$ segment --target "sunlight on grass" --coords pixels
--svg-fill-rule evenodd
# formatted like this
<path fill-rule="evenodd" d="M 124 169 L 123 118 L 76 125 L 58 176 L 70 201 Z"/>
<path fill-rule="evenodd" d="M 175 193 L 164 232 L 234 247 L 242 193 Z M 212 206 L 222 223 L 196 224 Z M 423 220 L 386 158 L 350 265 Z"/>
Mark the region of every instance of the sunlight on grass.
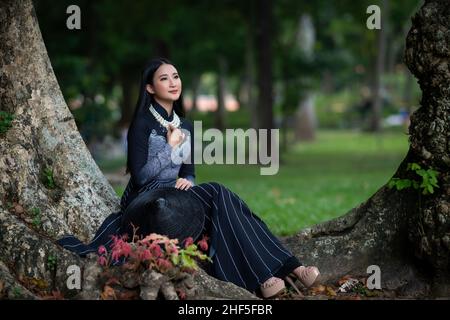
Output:
<path fill-rule="evenodd" d="M 271 176 L 260 176 L 258 166 L 232 165 L 197 166 L 197 183 L 212 181 L 220 182 L 239 195 L 257 215 L 261 216 L 271 230 L 280 235 L 292 234 L 305 227 L 340 216 L 367 199 L 391 178 L 407 151 L 408 145 L 407 136 L 401 133 L 390 133 L 377 136 L 353 132 L 326 131 L 318 133 L 316 142 L 296 145 L 284 158 L 278 174 Z"/>

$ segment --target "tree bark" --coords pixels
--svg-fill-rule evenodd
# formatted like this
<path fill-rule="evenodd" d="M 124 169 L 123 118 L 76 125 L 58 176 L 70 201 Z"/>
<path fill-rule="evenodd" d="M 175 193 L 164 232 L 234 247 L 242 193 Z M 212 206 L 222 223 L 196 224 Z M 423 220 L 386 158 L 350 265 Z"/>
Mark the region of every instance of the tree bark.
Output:
<path fill-rule="evenodd" d="M 1 208 L 6 209 L 6 201 L 20 203 L 27 213 L 34 207 L 40 208 L 42 213 L 42 231 L 54 237 L 69 233 L 74 234 L 85 240 L 89 239 L 107 214 L 118 208 L 118 201 L 113 189 L 108 183 L 89 153 L 78 131 L 72 115 L 67 107 L 54 74 L 41 36 L 32 5 L 28 2 L 21 6 L 13 1 L 2 1 L 1 14 L 2 23 L 0 36 L 2 84 L 0 93 L 1 109 L 15 115 L 12 127 L 1 140 L 1 151 L 0 192 L 3 196 Z M 52 168 L 55 187 L 51 188 L 42 183 L 41 177 L 45 168 Z"/>
<path fill-rule="evenodd" d="M 114 191 L 93 160 L 79 133 L 72 115 L 67 107 L 52 69 L 42 38 L 31 1 L 24 2 L 2 1 L 0 5 L 0 30 L 1 70 L 0 109 L 15 116 L 12 126 L 0 140 L 0 240 L 0 256 L 3 263 L 14 272 L 16 278 L 22 276 L 43 279 L 61 289 L 65 285 L 65 281 L 60 281 L 65 275 L 66 267 L 71 264 L 81 265 L 78 258 L 66 251 L 62 251 L 54 242 L 56 238 L 68 233 L 73 234 L 86 241 L 90 239 L 102 220 L 113 211 L 118 209 L 119 203 Z M 49 270 L 47 262 L 50 257 L 56 257 L 58 262 L 55 270 Z M 44 169 L 49 169 L 47 176 Z M 53 179 L 54 185 L 48 182 Z"/>
<path fill-rule="evenodd" d="M 428 0 L 412 19 L 412 27 L 406 39 L 405 62 L 413 74 L 417 77 L 423 94 L 420 108 L 413 114 L 409 130 L 410 138 L 410 149 L 394 175 L 394 177 L 416 179 L 412 172 L 407 170 L 407 164 L 415 162 L 427 169 L 431 167 L 440 172 L 438 179 L 439 186 L 432 195 L 420 195 L 419 191 L 410 188 L 399 191 L 383 186 L 369 199 L 343 216 L 302 231 L 298 235 L 284 239 L 286 243 L 306 264 L 318 265 L 322 272 L 324 281 L 333 281 L 346 274 L 369 276 L 366 272 L 369 265 L 378 265 L 381 270 L 382 288 L 396 289 L 398 293 L 407 295 L 450 296 L 449 252 L 450 248 L 450 178 L 449 174 L 450 160 L 449 138 L 450 126 L 450 111 L 448 107 L 450 98 L 450 32 L 450 3 L 445 0 Z"/>
<path fill-rule="evenodd" d="M 6 0 L 0 2 L 0 70 L 1 74 L 0 99 L 0 110 L 14 115 L 12 126 L 0 138 L 0 285 L 0 297 L 27 299 L 41 298 L 38 294 L 26 286 L 38 282 L 42 291 L 48 293 L 54 290 L 61 292 L 65 297 L 75 297 L 81 299 L 98 299 L 100 294 L 97 280 L 99 269 L 96 258 L 83 259 L 57 245 L 55 241 L 65 234 L 73 234 L 87 243 L 108 214 L 119 210 L 119 199 L 91 156 L 77 129 L 74 119 L 64 100 L 47 54 L 31 0 L 21 1 Z M 244 299 L 258 298 L 242 288 L 227 283 L 227 291 L 222 291 L 222 282 L 201 272 L 195 276 L 195 295 L 189 297 L 193 299 L 225 298 L 235 296 Z M 70 265 L 79 266 L 83 273 L 83 290 L 68 289 L 66 282 L 68 278 L 67 270 Z M 161 292 L 166 299 L 173 298 L 170 280 L 166 279 L 153 288 L 151 292 Z M 51 170 L 42 179 L 46 168 Z"/>

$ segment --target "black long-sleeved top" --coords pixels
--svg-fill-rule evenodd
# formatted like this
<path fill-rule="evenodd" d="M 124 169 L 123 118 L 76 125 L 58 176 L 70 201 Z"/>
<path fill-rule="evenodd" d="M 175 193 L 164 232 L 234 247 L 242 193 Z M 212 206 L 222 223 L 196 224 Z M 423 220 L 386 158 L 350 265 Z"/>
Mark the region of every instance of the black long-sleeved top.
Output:
<path fill-rule="evenodd" d="M 121 203 L 123 210 L 137 194 L 143 190 L 150 184 L 156 181 L 163 186 L 175 186 L 177 177 L 186 178 L 195 184 L 195 167 L 193 162 L 194 144 L 194 136 L 192 123 L 186 119 L 180 117 L 181 129 L 185 129 L 188 136 L 187 141 L 174 149 L 167 143 L 167 129 L 156 120 L 147 107 L 137 118 L 133 127 L 129 133 L 127 142 L 128 148 L 128 160 L 131 176 L 127 186 L 122 197 Z M 154 101 L 153 106 L 158 113 L 165 119 L 169 121 L 173 121 L 173 113 L 169 116 L 164 108 L 158 103 Z"/>

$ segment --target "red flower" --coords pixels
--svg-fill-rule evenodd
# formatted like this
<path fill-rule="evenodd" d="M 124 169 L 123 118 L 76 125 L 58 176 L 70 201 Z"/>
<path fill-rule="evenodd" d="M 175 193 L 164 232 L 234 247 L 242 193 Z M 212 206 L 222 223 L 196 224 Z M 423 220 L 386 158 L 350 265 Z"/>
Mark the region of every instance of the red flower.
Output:
<path fill-rule="evenodd" d="M 198 244 L 201 250 L 206 251 L 208 250 L 208 242 L 207 242 L 209 238 L 207 235 L 204 235 L 202 239 L 203 240 L 198 241 Z"/>
<path fill-rule="evenodd" d="M 132 250 L 132 248 L 130 244 L 126 242 L 122 242 L 121 251 L 122 255 L 126 257 L 128 257 L 130 254 Z"/>
<path fill-rule="evenodd" d="M 178 255 L 179 251 L 178 252 L 178 247 L 175 245 L 170 245 L 166 246 L 166 251 L 168 255 L 173 254 Z"/>
<path fill-rule="evenodd" d="M 154 256 L 158 257 L 162 255 L 161 247 L 157 244 L 152 243 L 149 248 L 151 252 Z"/>
<path fill-rule="evenodd" d="M 185 239 L 184 246 L 185 248 L 192 244 L 194 243 L 192 242 L 194 242 L 192 237 L 189 237 Z"/>
<path fill-rule="evenodd" d="M 107 250 L 106 252 L 106 248 L 102 245 L 98 248 L 98 254 L 101 255 L 106 254 Z"/>
<path fill-rule="evenodd" d="M 151 254 L 150 250 L 146 249 L 141 252 L 140 260 L 144 261 L 146 260 L 150 260 L 152 258 L 152 254 Z"/>
<path fill-rule="evenodd" d="M 107 260 L 105 256 L 100 256 L 98 259 L 98 263 L 102 266 L 106 266 L 107 264 Z"/>
<path fill-rule="evenodd" d="M 112 254 L 112 259 L 116 261 L 118 261 L 121 256 L 121 252 L 120 249 L 113 249 Z"/>
<path fill-rule="evenodd" d="M 168 270 L 168 269 L 172 268 L 172 263 L 166 259 L 161 259 L 163 258 L 159 259 L 158 258 L 157 265 L 161 271 Z"/>

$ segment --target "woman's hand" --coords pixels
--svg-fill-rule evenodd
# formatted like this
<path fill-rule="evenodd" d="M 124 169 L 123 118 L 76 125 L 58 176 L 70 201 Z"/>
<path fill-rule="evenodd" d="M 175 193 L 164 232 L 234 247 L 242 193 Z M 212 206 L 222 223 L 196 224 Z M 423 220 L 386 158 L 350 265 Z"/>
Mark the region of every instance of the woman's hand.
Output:
<path fill-rule="evenodd" d="M 193 186 L 192 182 L 184 178 L 179 178 L 176 182 L 175 188 L 183 190 L 187 190 L 191 187 Z"/>
<path fill-rule="evenodd" d="M 170 124 L 167 130 L 167 142 L 173 147 L 174 147 L 183 141 L 185 137 L 185 135 L 180 129 L 176 128 L 175 128 L 171 125 Z"/>

